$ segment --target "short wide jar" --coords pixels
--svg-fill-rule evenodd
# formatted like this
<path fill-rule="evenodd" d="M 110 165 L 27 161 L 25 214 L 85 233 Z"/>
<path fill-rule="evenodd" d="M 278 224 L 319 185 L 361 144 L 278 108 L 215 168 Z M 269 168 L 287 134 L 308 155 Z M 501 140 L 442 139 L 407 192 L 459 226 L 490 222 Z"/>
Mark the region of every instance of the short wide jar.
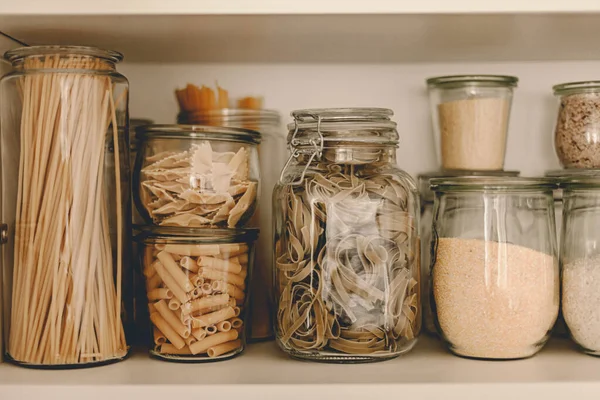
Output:
<path fill-rule="evenodd" d="M 293 151 L 289 161 L 274 192 L 275 234 L 275 332 L 278 345 L 292 357 L 315 361 L 343 363 L 367 362 L 389 359 L 409 351 L 414 345 L 420 329 L 418 198 L 416 184 L 410 176 L 396 166 L 396 150 L 398 143 L 396 124 L 390 120 L 392 110 L 358 108 L 354 109 L 318 109 L 294 111 L 288 139 Z"/>
<path fill-rule="evenodd" d="M 426 82 L 428 87 L 433 127 L 437 149 L 438 158 L 442 168 L 448 170 L 466 170 L 477 171 L 502 170 L 504 166 L 507 137 L 513 90 L 517 86 L 518 78 L 511 76 L 483 75 L 459 75 L 429 78 Z"/>
<path fill-rule="evenodd" d="M 600 352 L 600 173 L 595 176 L 585 176 L 573 177 L 564 180 L 560 185 L 563 190 L 563 231 L 560 255 L 562 278 L 562 313 L 568 328 L 571 337 L 583 351 L 589 354 L 599 356 Z"/>
<path fill-rule="evenodd" d="M 558 97 L 560 101 L 555 129 L 555 150 L 561 165 L 566 168 L 600 168 L 600 81 L 589 81 L 587 82 L 576 82 L 560 84 L 553 87 L 554 94 Z"/>
<path fill-rule="evenodd" d="M 557 317 L 559 306 L 559 274 L 555 234 L 553 200 L 553 185 L 542 179 L 520 178 L 461 177 L 432 180 L 432 189 L 435 193 L 433 235 L 435 240 L 432 246 L 433 306 L 441 336 L 453 353 L 460 356 L 483 359 L 516 359 L 529 357 L 538 352 L 545 343 Z"/>
<path fill-rule="evenodd" d="M 254 258 L 254 244 L 258 234 L 258 229 L 231 230 L 227 229 L 189 229 L 144 227 L 142 233 L 135 238 L 140 247 L 141 264 L 145 278 L 147 301 L 151 324 L 150 341 L 150 352 L 152 356 L 170 361 L 209 361 L 230 358 L 242 352 L 245 346 L 246 311 L 249 303 L 248 285 Z"/>
<path fill-rule="evenodd" d="M 257 147 L 261 137 L 258 132 L 245 129 L 191 125 L 150 125 L 141 127 L 136 131 L 139 143 L 133 178 L 133 192 L 136 206 L 145 223 L 154 225 L 193 228 L 235 228 L 245 226 L 255 211 L 259 195 L 259 164 Z"/>

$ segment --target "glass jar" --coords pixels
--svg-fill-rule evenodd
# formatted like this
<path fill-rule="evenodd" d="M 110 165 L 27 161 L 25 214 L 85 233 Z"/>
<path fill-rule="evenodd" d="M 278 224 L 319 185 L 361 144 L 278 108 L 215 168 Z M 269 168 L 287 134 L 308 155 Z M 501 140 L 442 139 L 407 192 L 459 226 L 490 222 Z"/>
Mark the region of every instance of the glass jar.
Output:
<path fill-rule="evenodd" d="M 480 176 L 517 177 L 520 171 L 439 171 L 422 174 L 418 176 L 418 185 L 420 197 L 420 214 L 421 262 L 421 285 L 423 317 L 423 327 L 425 332 L 432 335 L 437 335 L 437 332 L 434 321 L 434 314 L 430 303 L 431 293 L 431 270 L 430 257 L 431 251 L 433 212 L 434 194 L 430 188 L 430 183 L 431 179 L 462 176 Z"/>
<path fill-rule="evenodd" d="M 254 259 L 254 243 L 258 234 L 258 229 L 186 229 L 167 227 L 143 227 L 143 232 L 135 238 L 141 248 L 141 263 L 146 285 L 146 296 L 150 318 L 150 355 L 167 361 L 216 361 L 231 358 L 241 353 L 245 347 L 245 331 L 249 294 L 248 286 Z"/>
<path fill-rule="evenodd" d="M 212 110 L 200 110 L 190 113 L 181 112 L 178 116 L 178 123 L 184 123 L 231 127 L 250 129 L 260 132 L 262 138 L 258 148 L 259 154 L 261 180 L 260 201 L 255 214 L 250 223 L 253 226 L 259 226 L 261 233 L 257 241 L 256 266 L 251 284 L 253 296 L 251 306 L 251 327 L 249 339 L 254 340 L 265 340 L 273 337 L 272 299 L 271 293 L 273 272 L 272 259 L 273 250 L 272 235 L 272 197 L 273 189 L 279 178 L 279 174 L 287 158 L 286 142 L 281 125 L 279 112 L 273 110 L 237 109 L 214 109 Z"/>
<path fill-rule="evenodd" d="M 435 193 L 432 256 L 433 306 L 441 336 L 453 353 L 465 357 L 485 359 L 517 359 L 533 356 L 545 343 L 559 311 L 559 276 L 552 193 L 554 185 L 547 180 L 531 178 L 458 177 L 432 180 L 432 189 Z"/>
<path fill-rule="evenodd" d="M 426 81 L 428 88 L 436 149 L 441 168 L 448 170 L 502 170 L 504 166 L 507 137 L 513 90 L 517 86 L 518 78 L 511 76 L 489 75 L 456 75 L 430 78 Z"/>
<path fill-rule="evenodd" d="M 138 211 L 146 223 L 162 226 L 173 226 L 194 228 L 205 227 L 223 227 L 234 228 L 244 226 L 250 219 L 256 208 L 259 190 L 259 169 L 257 147 L 261 137 L 258 132 L 244 129 L 188 125 L 152 125 L 139 128 L 137 135 L 140 142 L 133 175 L 134 189 L 134 198 Z"/>
<path fill-rule="evenodd" d="M 587 82 L 571 82 L 553 86 L 554 95 L 559 99 L 558 115 L 554 131 L 554 146 L 560 165 L 566 168 L 600 168 L 600 81 L 591 81 Z"/>
<path fill-rule="evenodd" d="M 125 310 L 131 310 L 130 239 L 129 234 L 131 226 L 128 133 L 128 80 L 116 71 L 116 64 L 123 59 L 121 54 L 89 47 L 67 46 L 32 46 L 6 52 L 5 59 L 12 63 L 14 71 L 1 80 L 1 119 L 2 199 L 1 218 L 8 228 L 5 234 L 8 242 L 2 247 L 2 259 L 8 291 L 5 306 L 8 333 L 6 349 L 8 358 L 17 364 L 35 367 L 81 367 L 105 364 L 124 359 L 128 352 L 124 326 Z"/>
<path fill-rule="evenodd" d="M 585 353 L 593 355 L 600 355 L 600 203 L 600 175 L 572 177 L 563 180 L 560 185 L 563 191 L 563 229 L 561 243 L 560 259 L 562 275 L 562 313 L 571 337 Z"/>
<path fill-rule="evenodd" d="M 295 122 L 289 125 L 288 139 L 292 152 L 274 192 L 275 242 L 275 332 L 278 345 L 292 357 L 316 361 L 345 363 L 377 361 L 392 358 L 408 351 L 414 346 L 420 327 L 418 200 L 416 185 L 409 175 L 396 167 L 396 151 L 398 143 L 396 124 L 390 120 L 393 111 L 385 109 L 353 108 L 303 110 L 291 112 Z"/>

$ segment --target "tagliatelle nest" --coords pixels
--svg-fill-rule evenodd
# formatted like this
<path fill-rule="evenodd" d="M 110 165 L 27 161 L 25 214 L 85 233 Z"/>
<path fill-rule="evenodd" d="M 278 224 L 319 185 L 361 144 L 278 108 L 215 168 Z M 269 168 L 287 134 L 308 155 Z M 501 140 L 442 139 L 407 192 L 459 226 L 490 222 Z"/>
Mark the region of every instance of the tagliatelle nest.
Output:
<path fill-rule="evenodd" d="M 242 147 L 236 152 L 214 152 L 209 141 L 203 141 L 192 145 L 190 150 L 182 152 L 164 152 L 145 158 L 149 165 L 142 169 L 141 202 L 155 224 L 166 226 L 197 227 L 222 226 L 233 228 L 242 225 L 250 218 L 256 206 L 257 182 L 249 180 L 249 156 L 246 148 Z"/>
<path fill-rule="evenodd" d="M 277 326 L 280 342 L 291 351 L 325 351 L 357 355 L 367 355 L 391 353 L 399 350 L 403 342 L 412 341 L 418 330 L 420 304 L 417 281 L 419 270 L 419 242 L 414 215 L 414 196 L 399 178 L 389 175 L 380 175 L 370 166 L 318 165 L 315 173 L 306 177 L 300 186 L 285 186 L 279 199 L 285 216 L 285 224 L 276 245 L 278 297 Z"/>

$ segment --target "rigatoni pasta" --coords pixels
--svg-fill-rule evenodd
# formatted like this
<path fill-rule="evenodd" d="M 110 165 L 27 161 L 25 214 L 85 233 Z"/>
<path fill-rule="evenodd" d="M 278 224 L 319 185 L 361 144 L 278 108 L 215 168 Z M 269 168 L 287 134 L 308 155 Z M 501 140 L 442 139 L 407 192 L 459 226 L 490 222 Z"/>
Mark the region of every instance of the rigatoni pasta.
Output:
<path fill-rule="evenodd" d="M 253 243 L 258 230 L 202 230 L 204 236 L 195 236 L 193 232 L 182 233 L 172 227 L 168 233 L 158 233 L 165 228 L 155 228 L 154 232 L 141 234 L 137 240 L 145 243 L 142 264 L 147 280 L 147 297 L 153 336 L 151 355 L 165 359 L 208 360 L 214 358 L 233 357 L 244 349 L 245 311 L 248 297 L 246 286 L 251 267 Z M 241 243 L 227 243 L 234 240 L 245 240 Z M 210 257 L 212 261 L 207 265 L 205 257 Z M 154 281 L 154 276 L 160 276 L 158 284 Z"/>

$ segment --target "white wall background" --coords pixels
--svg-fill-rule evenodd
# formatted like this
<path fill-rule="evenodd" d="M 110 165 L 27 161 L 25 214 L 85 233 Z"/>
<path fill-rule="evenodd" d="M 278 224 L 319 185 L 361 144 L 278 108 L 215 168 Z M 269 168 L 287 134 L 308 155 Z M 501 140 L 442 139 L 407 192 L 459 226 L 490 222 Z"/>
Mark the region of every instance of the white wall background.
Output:
<path fill-rule="evenodd" d="M 545 170 L 560 168 L 553 149 L 553 128 L 557 104 L 550 89 L 553 84 L 569 81 L 600 79 L 600 62 L 521 62 L 517 63 L 421 64 L 264 64 L 123 64 L 119 69 L 129 78 L 131 85 L 131 117 L 149 117 L 160 123 L 174 123 L 177 110 L 174 89 L 188 83 L 214 85 L 215 80 L 230 92 L 230 96 L 264 95 L 266 107 L 280 111 L 286 123 L 290 121 L 289 112 L 294 109 L 312 107 L 340 107 L 363 106 L 386 107 L 394 110 L 401 142 L 398 154 L 398 164 L 412 174 L 434 170 L 437 166 L 431 130 L 428 101 L 424 82 L 427 77 L 439 75 L 473 73 L 505 74 L 518 76 L 520 80 L 513 102 L 505 169 L 519 170 L 525 175 L 541 175 Z"/>

